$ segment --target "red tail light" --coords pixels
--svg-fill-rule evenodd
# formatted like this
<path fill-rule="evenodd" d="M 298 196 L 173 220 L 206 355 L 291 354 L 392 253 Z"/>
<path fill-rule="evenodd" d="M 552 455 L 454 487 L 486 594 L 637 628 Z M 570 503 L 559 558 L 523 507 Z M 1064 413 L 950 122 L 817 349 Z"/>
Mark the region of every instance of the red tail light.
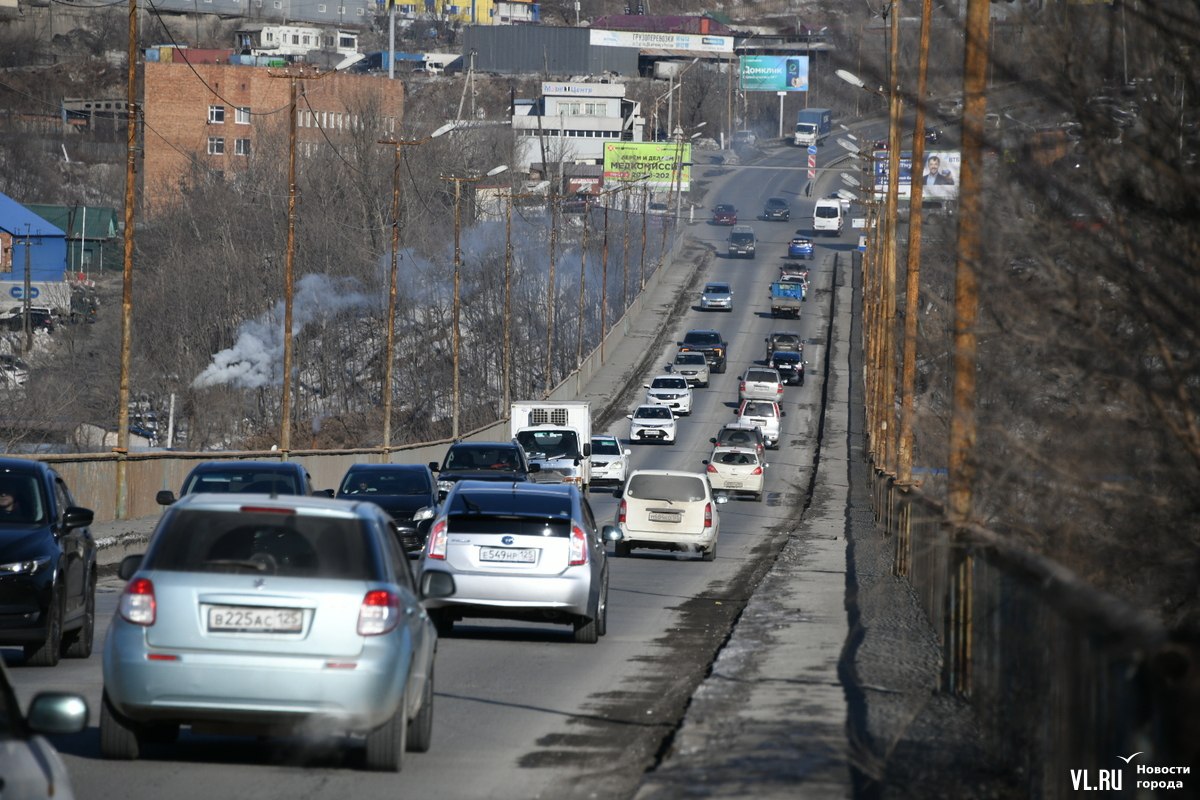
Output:
<path fill-rule="evenodd" d="M 156 618 L 156 601 L 153 583 L 147 578 L 138 578 L 128 583 L 119 601 L 119 613 L 122 618 L 133 624 L 148 626 L 154 625 Z"/>
<path fill-rule="evenodd" d="M 572 526 L 569 553 L 569 566 L 578 566 L 588 564 L 588 559 L 587 538 L 583 530 L 577 526 Z"/>
<path fill-rule="evenodd" d="M 436 559 L 446 559 L 447 529 L 447 521 L 445 517 L 441 517 L 432 527 L 428 539 L 427 553 L 429 558 Z"/>
<path fill-rule="evenodd" d="M 712 503 L 706 503 L 704 511 L 704 527 L 708 528 L 712 527 Z"/>
<path fill-rule="evenodd" d="M 627 522 L 627 505 L 626 500 L 622 499 L 619 505 L 618 518 L 618 523 L 623 523 Z"/>
<path fill-rule="evenodd" d="M 746 388 L 746 383 L 744 380 L 740 381 L 739 382 L 739 391 L 744 392 Z"/>
<path fill-rule="evenodd" d="M 399 597 L 390 591 L 384 590 L 374 590 L 366 593 L 360 608 L 360 613 L 357 626 L 358 635 L 368 636 L 385 634 L 396 628 L 401 615 Z"/>
<path fill-rule="evenodd" d="M 763 474 L 763 470 L 761 466 L 757 466 L 752 472 L 753 475 L 759 475 Z"/>
<path fill-rule="evenodd" d="M 713 464 L 709 463 L 706 468 L 706 472 L 711 473 L 716 473 L 717 471 L 716 467 Z"/>

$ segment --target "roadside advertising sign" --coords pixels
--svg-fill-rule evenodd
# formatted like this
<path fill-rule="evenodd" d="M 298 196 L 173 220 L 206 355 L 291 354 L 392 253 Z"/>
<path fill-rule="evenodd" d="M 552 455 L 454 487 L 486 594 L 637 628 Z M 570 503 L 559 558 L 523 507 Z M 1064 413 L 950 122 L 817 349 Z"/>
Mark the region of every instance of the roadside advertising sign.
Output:
<path fill-rule="evenodd" d="M 680 191 L 688 191 L 690 186 L 691 144 L 674 142 L 612 142 L 604 144 L 603 176 L 606 184 L 610 181 L 633 181 L 644 175 L 650 176 L 645 182 L 652 187 L 668 188 L 674 186 Z M 682 165 L 681 186 L 676 183 L 680 177 L 677 173 L 677 165 Z"/>
<path fill-rule="evenodd" d="M 760 91 L 783 92 L 808 91 L 809 86 L 809 60 L 807 56 L 743 56 L 739 58 L 741 87 L 746 91 Z"/>
<path fill-rule="evenodd" d="M 923 197 L 927 199 L 948 199 L 957 198 L 961 155 L 960 151 L 932 151 L 926 153 L 924 167 L 920 173 L 920 178 L 923 182 Z M 874 181 L 876 194 L 885 194 L 888 187 L 888 152 L 884 150 L 874 151 Z M 912 165 L 912 155 L 910 151 L 901 151 L 898 197 L 907 198 L 911 197 Z"/>

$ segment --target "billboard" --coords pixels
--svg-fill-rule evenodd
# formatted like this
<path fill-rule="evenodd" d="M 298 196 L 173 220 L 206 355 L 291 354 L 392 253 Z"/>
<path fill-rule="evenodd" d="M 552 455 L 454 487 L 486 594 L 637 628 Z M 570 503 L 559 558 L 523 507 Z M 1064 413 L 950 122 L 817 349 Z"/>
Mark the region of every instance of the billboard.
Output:
<path fill-rule="evenodd" d="M 589 45 L 599 46 L 723 53 L 731 53 L 733 49 L 734 37 L 705 34 L 685 34 L 591 29 L 589 33 Z"/>
<path fill-rule="evenodd" d="M 648 186 L 666 188 L 675 186 L 677 190 L 688 191 L 690 187 L 691 144 L 686 142 L 612 142 L 604 144 L 603 176 L 606 183 L 610 181 L 634 181 L 645 175 L 651 176 L 646 180 Z M 682 164 L 682 184 L 677 186 L 677 167 Z"/>
<path fill-rule="evenodd" d="M 807 56 L 742 56 L 739 60 L 741 88 L 746 91 L 769 91 L 773 92 L 788 91 L 807 91 L 809 87 L 809 60 Z"/>
<path fill-rule="evenodd" d="M 918 178 L 923 183 L 923 198 L 957 199 L 961 155 L 960 151 L 932 151 L 925 154 L 925 161 Z M 888 187 L 888 150 L 879 150 L 874 152 L 874 181 L 876 194 L 885 194 Z M 905 198 L 911 197 L 912 165 L 912 155 L 910 151 L 902 151 L 900 155 L 898 197 Z"/>

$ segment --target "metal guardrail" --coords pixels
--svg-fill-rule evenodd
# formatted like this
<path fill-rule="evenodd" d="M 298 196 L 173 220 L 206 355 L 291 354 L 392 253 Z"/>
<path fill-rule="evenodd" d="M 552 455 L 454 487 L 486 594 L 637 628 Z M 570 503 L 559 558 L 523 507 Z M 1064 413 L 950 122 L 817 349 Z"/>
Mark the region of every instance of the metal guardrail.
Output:
<path fill-rule="evenodd" d="M 894 542 L 893 573 L 909 581 L 937 633 L 943 656 L 943 688 L 969 700 L 992 750 L 1019 771 L 1030 798 L 1073 797 L 1085 779 L 1093 790 L 1090 797 L 1159 797 L 1148 783 L 1181 780 L 1181 787 L 1162 797 L 1200 797 L 1200 775 L 1149 772 L 1145 769 L 1188 767 L 1196 761 L 1200 720 L 1200 643 L 1172 642 L 1160 622 L 1093 587 L 1056 562 L 1013 545 L 995 532 L 976 526 L 952 530 L 941 505 L 876 470 L 872 494 L 877 527 Z M 1123 758 L 1140 751 L 1143 755 L 1127 765 Z M 1111 787 L 1119 771 L 1122 791 Z"/>

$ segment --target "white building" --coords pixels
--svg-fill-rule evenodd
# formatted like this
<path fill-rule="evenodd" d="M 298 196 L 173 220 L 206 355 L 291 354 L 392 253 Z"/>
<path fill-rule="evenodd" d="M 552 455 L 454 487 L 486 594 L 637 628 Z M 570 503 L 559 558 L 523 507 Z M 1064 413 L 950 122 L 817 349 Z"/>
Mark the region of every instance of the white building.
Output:
<path fill-rule="evenodd" d="M 640 103 L 626 99 L 624 84 L 580 82 L 543 82 L 540 97 L 535 100 L 517 100 L 513 108 L 512 126 L 516 139 L 517 167 L 527 171 L 532 164 L 603 164 L 603 144 L 613 141 L 642 141 L 645 121 L 641 114 Z"/>
<path fill-rule="evenodd" d="M 240 28 L 235 34 L 235 49 L 246 55 L 260 56 L 303 57 L 312 51 L 320 51 L 346 57 L 358 53 L 358 33 L 352 30 L 319 28 L 314 26 L 255 24 Z"/>

